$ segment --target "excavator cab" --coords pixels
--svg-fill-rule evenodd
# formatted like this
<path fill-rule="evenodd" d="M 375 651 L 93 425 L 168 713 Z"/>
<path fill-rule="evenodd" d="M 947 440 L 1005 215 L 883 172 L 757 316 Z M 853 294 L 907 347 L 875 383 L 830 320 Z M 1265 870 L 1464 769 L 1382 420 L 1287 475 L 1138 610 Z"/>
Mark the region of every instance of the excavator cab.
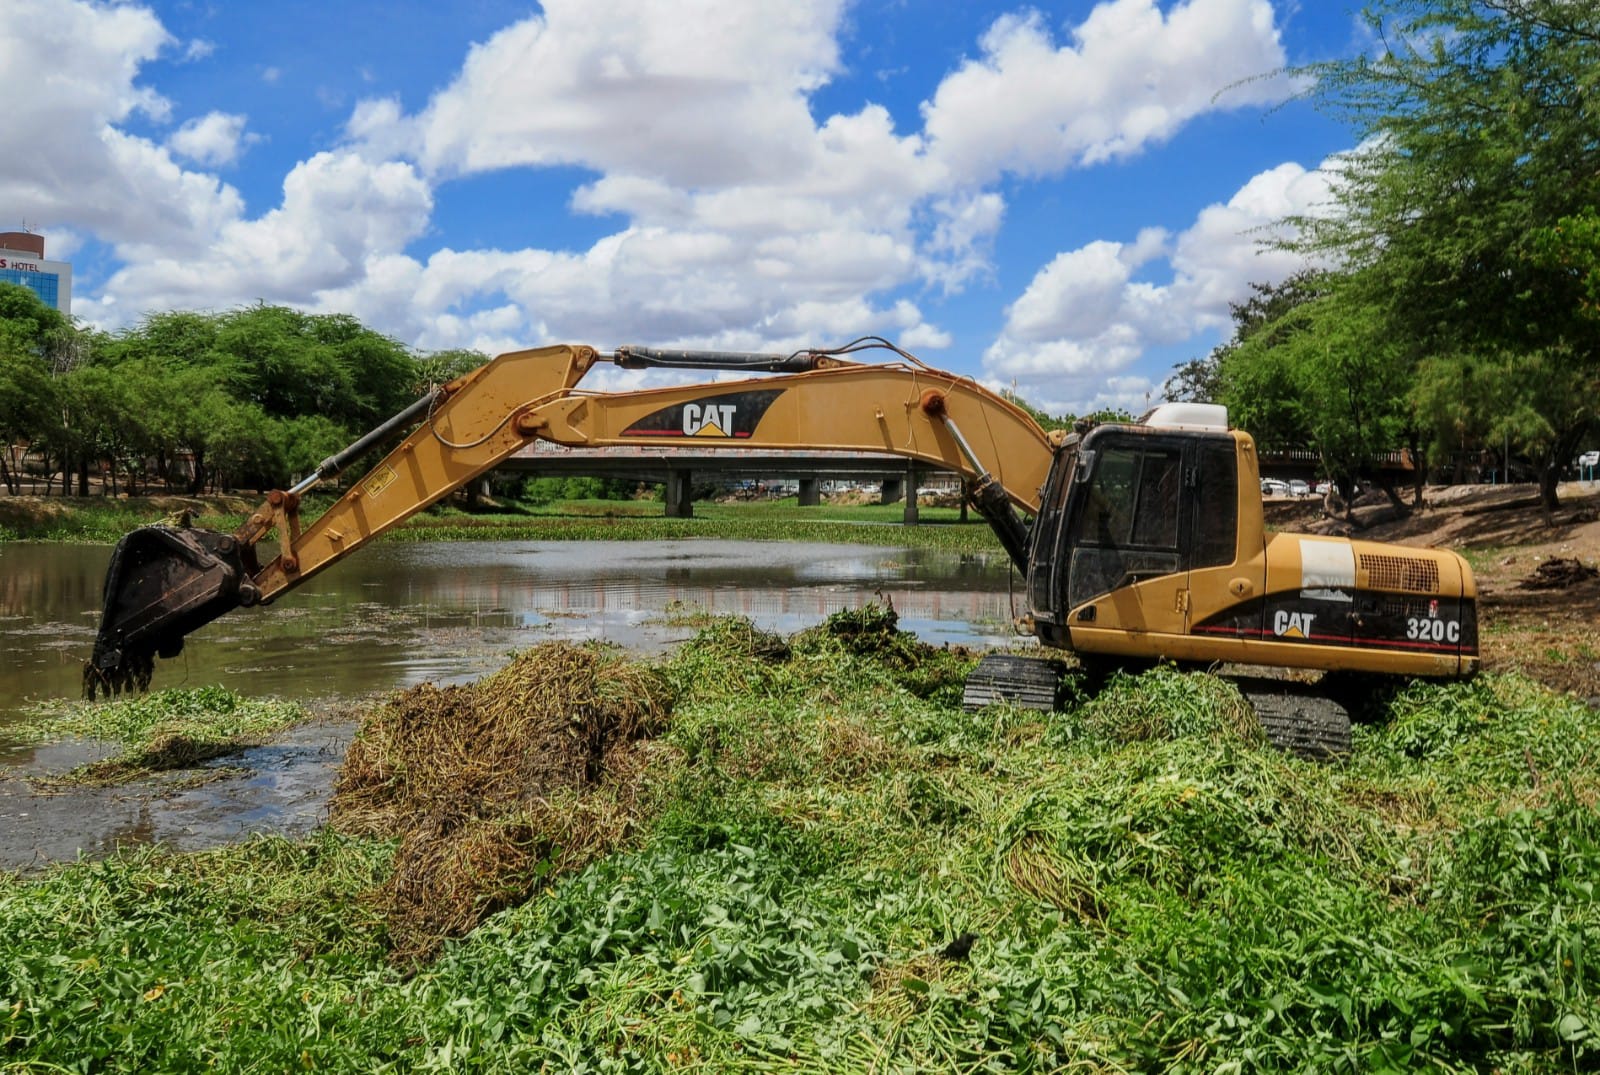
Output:
<path fill-rule="evenodd" d="M 1084 650 L 1106 647 L 1138 657 L 1139 642 L 1124 635 L 1184 636 L 1190 631 L 1191 606 L 1189 576 L 1193 570 L 1233 564 L 1252 550 L 1240 548 L 1237 445 L 1222 408 L 1193 404 L 1161 408 L 1138 425 L 1106 424 L 1068 438 L 1055 460 L 1030 537 L 1028 595 L 1036 632 L 1046 645 Z"/>

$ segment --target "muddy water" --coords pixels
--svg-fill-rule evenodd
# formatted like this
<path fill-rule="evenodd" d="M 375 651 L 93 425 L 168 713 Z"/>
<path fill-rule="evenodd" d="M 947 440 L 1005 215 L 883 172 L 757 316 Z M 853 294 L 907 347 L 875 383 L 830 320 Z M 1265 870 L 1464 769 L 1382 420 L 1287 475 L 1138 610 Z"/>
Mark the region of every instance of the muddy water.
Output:
<path fill-rule="evenodd" d="M 787 634 L 873 600 L 892 602 L 904 627 L 930 642 L 984 646 L 1013 642 L 1011 582 L 1005 557 L 853 545 L 689 540 L 652 543 L 580 542 L 487 542 L 374 545 L 265 608 L 237 610 L 191 636 L 179 658 L 158 662 L 154 688 L 224 684 L 244 693 L 332 704 L 422 682 L 465 682 L 503 664 L 507 653 L 550 639 L 605 639 L 639 652 L 661 652 L 695 633 L 686 613 L 740 613 L 764 628 Z M 0 544 L 0 764 L 13 767 L 0 777 L 0 869 L 103 850 L 117 843 L 162 841 L 181 848 L 205 846 L 250 831 L 302 831 L 317 821 L 350 729 L 317 726 L 216 764 L 248 768 L 250 773 L 179 793 L 153 788 L 47 797 L 35 796 L 19 775 L 69 768 L 84 759 L 82 747 L 59 747 L 40 752 L 5 748 L 5 729 L 41 700 L 76 697 L 97 624 L 109 546 Z"/>
<path fill-rule="evenodd" d="M 1010 639 L 1011 608 L 1005 557 L 850 545 L 688 540 L 652 543 L 588 542 L 482 542 L 375 545 L 323 573 L 270 606 L 233 612 L 191 636 L 179 658 L 158 662 L 154 688 L 220 683 L 246 693 L 310 700 L 349 698 L 423 682 L 462 682 L 501 664 L 506 652 L 549 639 L 606 639 L 638 651 L 655 652 L 694 633 L 680 614 L 702 610 L 746 615 L 760 626 L 786 634 L 818 622 L 832 612 L 887 598 L 907 628 L 933 643 L 996 644 Z M 5 543 L 0 549 L 0 731 L 35 700 L 76 696 L 96 629 L 109 547 Z"/>

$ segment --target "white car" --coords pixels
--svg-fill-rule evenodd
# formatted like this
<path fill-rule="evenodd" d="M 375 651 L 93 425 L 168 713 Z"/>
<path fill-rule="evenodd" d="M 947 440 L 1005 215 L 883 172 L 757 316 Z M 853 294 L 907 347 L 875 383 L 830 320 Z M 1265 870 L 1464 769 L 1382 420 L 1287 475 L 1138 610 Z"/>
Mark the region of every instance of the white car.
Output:
<path fill-rule="evenodd" d="M 1288 482 L 1288 494 L 1295 497 L 1304 497 L 1310 495 L 1311 489 L 1307 482 L 1297 479 Z"/>
<path fill-rule="evenodd" d="M 1260 481 L 1262 496 L 1284 496 L 1289 494 L 1289 484 L 1278 479 L 1264 478 Z"/>

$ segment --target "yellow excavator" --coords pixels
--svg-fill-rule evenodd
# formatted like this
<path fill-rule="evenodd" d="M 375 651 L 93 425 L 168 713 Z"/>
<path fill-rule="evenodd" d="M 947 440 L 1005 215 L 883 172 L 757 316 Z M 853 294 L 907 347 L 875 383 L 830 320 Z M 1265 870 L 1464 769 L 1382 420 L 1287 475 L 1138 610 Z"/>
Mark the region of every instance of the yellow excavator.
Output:
<path fill-rule="evenodd" d="M 276 491 L 232 534 L 191 527 L 147 526 L 131 532 L 115 547 L 108 570 L 101 626 L 84 677 L 87 696 L 149 687 L 156 657 L 177 656 L 187 635 L 233 609 L 270 602 L 537 440 L 575 447 L 638 445 L 882 452 L 961 472 L 973 506 L 987 521 L 1025 582 L 1025 624 L 1046 648 L 1071 652 L 1091 671 L 1160 660 L 1318 671 L 1340 677 L 1466 677 L 1478 667 L 1475 581 L 1467 563 L 1456 553 L 1329 537 L 1265 532 L 1255 443 L 1214 404 L 1175 403 L 1158 406 L 1137 423 L 1110 423 L 1046 433 L 1026 412 L 971 380 L 932 368 L 884 340 L 868 338 L 840 348 L 783 355 L 556 346 L 507 353 L 429 393 L 286 490 Z M 1329 755 L 1349 749 L 1349 714 L 1310 677 L 1249 677 L 1242 683 L 1274 742 L 1307 755 Z M 997 654 L 981 661 L 966 686 L 969 706 L 999 701 L 1050 709 L 1059 700 L 1064 664 L 1052 659 Z M 618 392 L 584 391 L 578 384 L 603 361 L 627 368 L 744 372 L 744 379 Z M 314 521 L 300 517 L 301 495 L 404 433 L 398 444 Z M 863 362 L 851 357 L 870 347 L 894 352 L 888 362 Z"/>

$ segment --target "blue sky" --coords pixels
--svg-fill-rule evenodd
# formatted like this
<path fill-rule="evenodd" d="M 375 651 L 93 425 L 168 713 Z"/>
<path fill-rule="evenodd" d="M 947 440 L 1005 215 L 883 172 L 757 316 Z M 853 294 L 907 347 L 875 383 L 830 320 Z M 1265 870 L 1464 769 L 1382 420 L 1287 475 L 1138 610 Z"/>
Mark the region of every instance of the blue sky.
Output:
<path fill-rule="evenodd" d="M 49 257 L 74 262 L 74 313 L 85 323 L 113 329 L 166 309 L 223 310 L 258 301 L 350 314 L 420 350 L 470 346 L 489 353 L 554 341 L 785 350 L 878 333 L 934 364 L 1008 388 L 1057 413 L 1111 405 L 1141 411 L 1176 363 L 1205 353 L 1228 332 L 1227 304 L 1299 267 L 1259 242 L 1272 222 L 1326 202 L 1328 159 L 1351 146 L 1352 134 L 1294 96 L 1281 68 L 1369 48 L 1352 7 L 1306 0 L 1109 0 L 1031 5 L 872 0 L 551 0 L 547 3 L 336 0 L 260 3 L 8 0 L 0 4 L 0 67 L 16 94 L 0 134 L 0 230 L 25 226 L 46 236 Z"/>

